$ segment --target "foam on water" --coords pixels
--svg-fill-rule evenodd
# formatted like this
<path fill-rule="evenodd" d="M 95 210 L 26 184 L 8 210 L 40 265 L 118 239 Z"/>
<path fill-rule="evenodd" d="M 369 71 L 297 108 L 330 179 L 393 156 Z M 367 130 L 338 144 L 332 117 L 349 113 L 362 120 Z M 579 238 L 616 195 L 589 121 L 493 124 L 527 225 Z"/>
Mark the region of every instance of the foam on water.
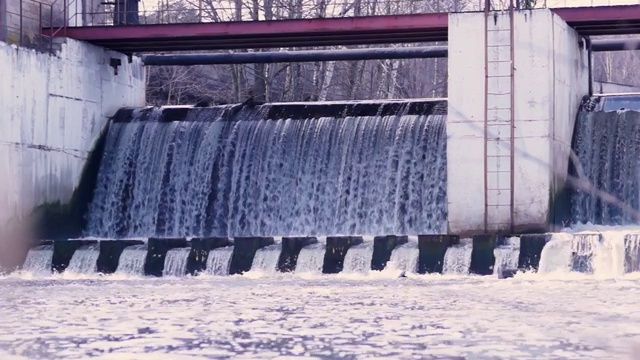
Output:
<path fill-rule="evenodd" d="M 41 245 L 30 249 L 28 253 L 24 264 L 22 268 L 23 270 L 35 275 L 47 275 L 51 274 L 52 270 L 53 249 L 53 245 Z"/>
<path fill-rule="evenodd" d="M 88 245 L 82 246 L 75 251 L 67 268 L 64 273 L 83 274 L 92 274 L 97 272 L 97 262 L 99 255 L 99 244 Z"/>
<path fill-rule="evenodd" d="M 231 260 L 233 252 L 234 246 L 228 246 L 226 247 L 218 248 L 210 251 L 207 259 L 207 263 L 206 267 L 205 274 L 218 276 L 229 275 L 230 269 Z"/>
<path fill-rule="evenodd" d="M 257 250 L 251 266 L 251 271 L 256 272 L 260 272 L 264 274 L 275 274 L 277 270 L 278 261 L 282 250 L 281 244 L 274 244 L 262 248 Z"/>
<path fill-rule="evenodd" d="M 304 273 L 305 274 L 321 274 L 323 269 L 324 260 L 326 249 L 326 245 L 320 242 L 315 244 L 309 245 L 302 248 L 299 254 L 296 265 L 295 273 L 298 274 Z"/>
<path fill-rule="evenodd" d="M 344 264 L 343 268 L 342 273 L 359 273 L 363 274 L 368 273 L 371 269 L 371 264 L 373 253 L 373 243 L 369 242 L 366 242 L 361 244 L 350 247 L 347 252 L 344 260 Z"/>
<path fill-rule="evenodd" d="M 416 273 L 417 271 L 419 254 L 418 243 L 412 241 L 405 244 L 396 247 L 392 252 L 389 263 L 387 263 L 387 267 L 390 267 L 402 271 L 409 273 Z"/>
<path fill-rule="evenodd" d="M 177 277 L 186 275 L 187 267 L 187 262 L 190 251 L 190 248 L 175 248 L 167 251 L 164 266 L 163 272 L 163 276 L 175 276 Z"/>
<path fill-rule="evenodd" d="M 147 254 L 147 245 L 134 245 L 125 248 L 122 253 L 120 257 L 118 266 L 115 274 L 130 275 L 144 275 L 144 266 Z"/>
<path fill-rule="evenodd" d="M 459 245 L 451 246 L 448 248 L 445 254 L 443 266 L 443 274 L 448 275 L 460 275 L 469 274 L 471 262 L 471 258 L 473 247 L 471 239 L 461 239 Z"/>

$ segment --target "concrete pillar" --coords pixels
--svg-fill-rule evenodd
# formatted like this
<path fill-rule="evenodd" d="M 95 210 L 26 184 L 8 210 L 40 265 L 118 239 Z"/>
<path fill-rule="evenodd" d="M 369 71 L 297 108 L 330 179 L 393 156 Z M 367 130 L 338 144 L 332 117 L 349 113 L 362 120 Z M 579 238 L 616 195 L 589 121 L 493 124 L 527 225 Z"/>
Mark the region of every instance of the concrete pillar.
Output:
<path fill-rule="evenodd" d="M 357 245 L 362 244 L 363 238 L 359 236 L 345 236 L 341 237 L 327 237 L 327 241 L 325 255 L 323 265 L 323 274 L 331 274 L 340 273 L 343 269 L 345 256 L 350 247 Z"/>
<path fill-rule="evenodd" d="M 54 241 L 53 244 L 52 271 L 60 273 L 64 272 L 68 266 L 76 250 L 80 247 L 85 245 L 96 244 L 98 241 L 76 240 L 61 240 L 59 241 Z"/>
<path fill-rule="evenodd" d="M 291 272 L 295 271 L 299 254 L 302 248 L 309 245 L 317 243 L 318 241 L 316 237 L 282 237 L 282 247 L 277 267 L 279 272 Z"/>
<path fill-rule="evenodd" d="M 217 237 L 210 237 L 206 238 L 194 238 L 190 240 L 191 248 L 187 262 L 187 274 L 192 275 L 196 275 L 206 269 L 207 262 L 210 251 L 215 249 L 232 245 L 231 241 L 227 238 Z"/>
<path fill-rule="evenodd" d="M 563 189 L 568 167 L 568 158 L 576 115 L 581 98 L 588 93 L 588 79 L 587 52 L 581 44 L 582 39 L 560 18 L 547 9 L 516 12 L 514 16 L 514 101 L 511 105 L 510 21 L 508 12 L 491 13 L 488 23 L 490 48 L 485 47 L 485 13 L 458 13 L 449 15 L 448 102 L 447 142 L 448 224 L 450 233 L 465 235 L 485 232 L 485 189 L 510 188 L 511 173 L 497 173 L 495 169 L 510 169 L 510 160 L 499 164 L 493 156 L 510 155 L 510 132 L 512 121 L 515 127 L 514 142 L 514 231 L 548 230 L 548 220 L 552 215 L 553 197 Z M 488 222 L 499 225 L 489 226 L 488 233 L 507 232 L 510 214 L 509 206 L 495 208 L 488 212 Z M 505 139 L 505 142 L 492 142 L 485 155 L 485 75 L 490 74 L 487 118 L 491 139 Z M 510 203 L 509 191 L 490 191 L 486 192 L 490 203 Z M 485 73 L 485 53 L 488 48 L 489 66 Z M 488 169 L 488 179 L 485 187 L 484 174 Z"/>
<path fill-rule="evenodd" d="M 497 237 L 489 235 L 478 235 L 473 237 L 473 246 L 471 258 L 470 271 L 471 274 L 484 275 L 492 275 L 495 263 L 495 259 L 494 250 L 500 241 Z"/>
<path fill-rule="evenodd" d="M 459 244 L 459 237 L 456 235 L 419 235 L 418 240 L 419 251 L 418 272 L 419 274 L 432 273 L 442 273 L 444 263 L 444 259 L 447 249 L 451 246 Z"/>
<path fill-rule="evenodd" d="M 390 258 L 393 251 L 396 247 L 408 243 L 408 236 L 401 236 L 389 235 L 387 236 L 376 236 L 374 239 L 374 246 L 371 265 L 371 270 L 375 270 L 379 271 L 384 270 Z"/>
<path fill-rule="evenodd" d="M 532 270 L 537 271 L 540 261 L 542 251 L 545 245 L 551 239 L 551 234 L 532 234 L 526 235 L 520 235 L 520 248 L 518 268 L 525 271 Z"/>
<path fill-rule="evenodd" d="M 274 244 L 274 239 L 271 237 L 243 237 L 241 238 L 234 238 L 234 248 L 231 261 L 229 275 L 241 274 L 250 271 L 254 257 L 258 249 Z"/>
<path fill-rule="evenodd" d="M 148 249 L 144 269 L 145 275 L 152 276 L 161 277 L 163 273 L 165 260 L 168 250 L 175 248 L 183 248 L 188 246 L 188 241 L 184 238 L 148 238 Z"/>
<path fill-rule="evenodd" d="M 129 246 L 145 244 L 140 240 L 101 240 L 99 244 L 99 255 L 97 261 L 97 272 L 104 274 L 111 274 L 115 272 L 119 264 L 120 257 L 124 249 Z"/>

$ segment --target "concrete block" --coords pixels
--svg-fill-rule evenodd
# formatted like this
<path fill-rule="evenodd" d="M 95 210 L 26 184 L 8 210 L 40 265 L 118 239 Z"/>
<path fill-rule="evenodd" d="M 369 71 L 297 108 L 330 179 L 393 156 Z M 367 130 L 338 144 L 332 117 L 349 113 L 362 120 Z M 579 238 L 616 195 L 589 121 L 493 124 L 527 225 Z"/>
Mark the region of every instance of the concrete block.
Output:
<path fill-rule="evenodd" d="M 299 254 L 302 248 L 309 245 L 317 243 L 318 241 L 316 237 L 282 237 L 282 248 L 277 267 L 280 272 L 291 272 L 295 271 Z"/>
<path fill-rule="evenodd" d="M 115 272 L 119 264 L 120 257 L 124 249 L 129 246 L 136 245 L 141 245 L 145 243 L 140 240 L 101 240 L 99 243 L 99 256 L 97 262 L 97 273 L 110 274 Z"/>
<path fill-rule="evenodd" d="M 499 238 L 491 235 L 477 235 L 473 237 L 473 248 L 471 258 L 470 273 L 478 275 L 492 275 L 495 262 L 494 250 L 499 242 Z"/>
<path fill-rule="evenodd" d="M 323 268 L 323 274 L 332 274 L 339 273 L 343 270 L 345 255 L 351 246 L 362 244 L 363 238 L 359 236 L 342 236 L 340 237 L 327 237 L 327 242 Z"/>
<path fill-rule="evenodd" d="M 532 270 L 537 271 L 539 266 L 541 254 L 542 250 L 547 242 L 551 239 L 552 234 L 524 234 L 520 236 L 520 245 L 519 264 L 518 268 L 521 270 Z"/>
<path fill-rule="evenodd" d="M 96 244 L 98 241 L 78 240 L 63 240 L 59 241 L 54 241 L 53 244 L 52 272 L 62 273 L 67 268 L 76 250 L 80 247 L 85 245 Z"/>
<path fill-rule="evenodd" d="M 145 275 L 151 276 L 162 277 L 167 251 L 174 248 L 183 247 L 187 247 L 189 242 L 184 238 L 148 238 L 148 249 L 144 269 Z"/>
<path fill-rule="evenodd" d="M 207 237 L 205 238 L 194 238 L 190 240 L 191 250 L 188 257 L 187 264 L 187 274 L 192 275 L 196 275 L 206 269 L 207 262 L 210 251 L 215 249 L 232 245 L 232 243 L 228 238 L 218 237 Z"/>
<path fill-rule="evenodd" d="M 261 248 L 274 244 L 274 239 L 271 237 L 239 237 L 233 239 L 234 244 L 234 248 L 231 261 L 229 275 L 241 274 L 251 270 L 252 263 L 255 256 L 256 251 Z"/>
<path fill-rule="evenodd" d="M 395 248 L 408 242 L 408 236 L 403 236 L 388 235 L 386 236 L 376 236 L 374 239 L 374 246 L 371 265 L 371 270 L 375 270 L 379 271 L 384 269 L 387 263 L 390 259 L 392 253 Z"/>
<path fill-rule="evenodd" d="M 459 244 L 459 236 L 455 235 L 419 235 L 418 240 L 419 251 L 418 270 L 418 274 L 435 273 L 442 273 L 444 263 L 444 259 L 447 249 L 451 246 Z"/>

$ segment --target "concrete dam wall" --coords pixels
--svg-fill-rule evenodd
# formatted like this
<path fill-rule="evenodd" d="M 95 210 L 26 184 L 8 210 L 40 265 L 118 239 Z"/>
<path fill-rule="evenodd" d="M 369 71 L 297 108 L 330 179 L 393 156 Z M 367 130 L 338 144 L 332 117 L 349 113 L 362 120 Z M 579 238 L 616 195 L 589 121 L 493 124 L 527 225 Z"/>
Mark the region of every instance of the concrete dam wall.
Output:
<path fill-rule="evenodd" d="M 143 106 L 145 98 L 144 70 L 140 62 L 134 58 L 132 63 L 128 63 L 126 56 L 69 39 L 55 56 L 0 43 L 0 65 L 2 76 L 0 83 L 0 101 L 2 108 L 0 115 L 0 162 L 3 172 L 0 196 L 0 265 L 11 267 L 22 264 L 30 236 L 16 228 L 36 206 L 57 201 L 64 203 L 68 202 L 80 180 L 80 175 L 93 147 L 111 116 L 122 106 Z M 109 66 L 111 58 L 122 61 L 116 75 L 113 67 Z"/>

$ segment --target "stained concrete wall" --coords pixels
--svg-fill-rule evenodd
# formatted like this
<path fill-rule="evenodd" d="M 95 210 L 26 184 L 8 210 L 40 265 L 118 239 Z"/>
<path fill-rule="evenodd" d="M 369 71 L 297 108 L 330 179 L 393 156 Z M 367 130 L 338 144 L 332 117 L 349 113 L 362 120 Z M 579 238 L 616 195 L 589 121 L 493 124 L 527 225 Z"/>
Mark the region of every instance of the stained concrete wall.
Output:
<path fill-rule="evenodd" d="M 29 236 L 7 236 L 10 225 L 19 224 L 37 205 L 58 200 L 62 202 L 68 201 L 78 183 L 83 166 L 100 133 L 117 109 L 124 106 L 143 106 L 145 102 L 145 79 L 143 67 L 139 59 L 135 58 L 129 64 L 126 56 L 83 43 L 68 39 L 57 56 L 37 52 L 0 43 L 0 127 L 0 167 L 2 171 L 0 191 L 0 264 L 13 264 L 15 259 L 25 255 L 21 252 L 8 257 L 9 251 L 18 248 L 16 241 Z M 116 76 L 109 64 L 111 58 L 119 58 L 122 63 Z"/>
<path fill-rule="evenodd" d="M 586 51 L 580 47 L 580 37 L 561 19 L 546 9 L 516 12 L 514 31 L 514 72 L 515 154 L 514 189 L 515 207 L 514 222 L 517 230 L 546 228 L 552 205 L 551 199 L 565 184 L 572 133 L 580 99 L 588 92 L 588 60 Z M 484 168 L 485 72 L 485 15 L 481 13 L 462 13 L 449 15 L 449 93 L 447 135 L 449 232 L 457 234 L 484 232 L 485 198 Z M 507 94 L 503 96 L 492 96 L 491 109 L 507 109 L 505 113 L 493 112 L 489 121 L 507 121 L 491 131 L 502 132 L 499 136 L 509 138 L 511 121 L 510 108 L 510 56 L 508 47 L 490 48 L 489 58 L 500 62 L 491 64 L 490 72 L 508 76 L 502 80 L 497 79 L 490 86 L 492 94 Z M 493 37 L 501 37 L 508 43 L 509 15 L 505 11 L 490 15 L 489 28 Z M 491 222 L 502 224 L 489 231 L 505 231 L 509 221 L 509 207 L 504 207 Z M 510 176 L 506 173 L 488 179 L 487 186 L 509 188 Z M 489 150 L 493 154 L 510 151 L 509 146 Z"/>
<path fill-rule="evenodd" d="M 593 85 L 594 94 L 605 94 L 628 93 L 636 93 L 640 92 L 640 87 L 632 85 L 620 84 L 608 82 L 602 82 L 596 81 Z"/>

